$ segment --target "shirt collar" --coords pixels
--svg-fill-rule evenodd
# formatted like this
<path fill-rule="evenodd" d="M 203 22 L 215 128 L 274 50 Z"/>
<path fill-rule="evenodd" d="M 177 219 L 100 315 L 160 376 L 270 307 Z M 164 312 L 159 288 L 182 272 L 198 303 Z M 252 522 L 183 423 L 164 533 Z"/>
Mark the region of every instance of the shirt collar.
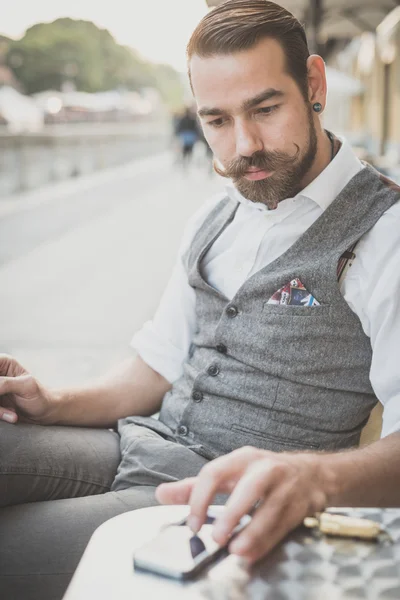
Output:
<path fill-rule="evenodd" d="M 287 212 L 289 204 L 293 206 L 293 201 L 301 197 L 310 199 L 315 202 L 324 212 L 351 179 L 364 167 L 355 154 L 350 145 L 345 138 L 338 136 L 341 142 L 341 146 L 334 158 L 320 174 L 307 186 L 293 198 L 287 198 L 279 203 L 277 209 L 270 213 Z M 260 211 L 268 211 L 268 208 L 262 203 L 256 203 L 249 200 L 242 195 L 230 180 L 225 187 L 228 196 L 244 205 L 251 206 Z"/>

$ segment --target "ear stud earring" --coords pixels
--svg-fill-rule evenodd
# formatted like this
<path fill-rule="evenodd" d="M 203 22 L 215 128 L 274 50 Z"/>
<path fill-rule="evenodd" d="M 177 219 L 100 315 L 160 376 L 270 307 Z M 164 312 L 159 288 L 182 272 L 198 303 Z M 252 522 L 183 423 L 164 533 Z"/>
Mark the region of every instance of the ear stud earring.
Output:
<path fill-rule="evenodd" d="M 319 102 L 317 102 L 313 104 L 313 110 L 318 113 L 322 111 L 322 104 Z"/>

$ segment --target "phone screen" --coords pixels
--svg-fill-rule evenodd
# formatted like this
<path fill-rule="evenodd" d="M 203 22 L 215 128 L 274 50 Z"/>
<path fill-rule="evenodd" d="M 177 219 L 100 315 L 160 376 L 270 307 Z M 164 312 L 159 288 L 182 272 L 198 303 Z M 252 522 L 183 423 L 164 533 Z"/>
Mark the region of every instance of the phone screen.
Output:
<path fill-rule="evenodd" d="M 204 559 L 217 551 L 221 547 L 212 539 L 212 525 L 205 524 L 195 536 L 191 529 L 186 525 L 171 525 L 162 530 L 154 540 L 142 547 L 135 556 L 135 565 L 148 570 L 153 570 L 166 575 L 178 577 L 190 572 Z"/>
<path fill-rule="evenodd" d="M 212 558 L 218 556 L 223 550 L 215 541 L 212 536 L 214 517 L 208 517 L 207 521 L 196 535 L 184 522 L 180 524 L 172 524 L 161 530 L 158 536 L 135 552 L 134 561 L 135 568 L 153 572 L 173 578 L 184 579 L 194 574 L 204 565 L 209 563 Z M 251 519 L 243 518 L 240 524 L 235 530 L 236 533 Z"/>

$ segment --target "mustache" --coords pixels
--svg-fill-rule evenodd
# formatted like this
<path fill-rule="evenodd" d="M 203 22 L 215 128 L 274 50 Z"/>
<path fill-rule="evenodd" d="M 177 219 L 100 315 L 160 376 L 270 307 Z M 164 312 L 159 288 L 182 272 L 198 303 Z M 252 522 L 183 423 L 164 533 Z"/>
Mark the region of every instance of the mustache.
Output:
<path fill-rule="evenodd" d="M 248 157 L 240 156 L 230 161 L 226 167 L 222 169 L 216 164 L 215 159 L 213 165 L 215 171 L 220 175 L 234 180 L 238 180 L 244 177 L 244 176 L 250 168 L 254 168 L 267 171 L 274 171 L 287 168 L 293 166 L 297 161 L 300 152 L 300 148 L 296 143 L 296 153 L 292 156 L 280 151 L 259 151 Z"/>

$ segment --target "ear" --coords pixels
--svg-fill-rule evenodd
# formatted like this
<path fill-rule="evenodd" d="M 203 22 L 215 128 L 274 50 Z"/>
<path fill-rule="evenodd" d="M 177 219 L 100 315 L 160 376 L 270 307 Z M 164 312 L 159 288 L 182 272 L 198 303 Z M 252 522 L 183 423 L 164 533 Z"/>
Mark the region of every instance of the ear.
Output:
<path fill-rule="evenodd" d="M 312 55 L 307 59 L 308 81 L 308 95 L 310 103 L 313 104 L 317 102 L 321 103 L 323 110 L 326 104 L 327 89 L 325 68 L 325 64 L 322 58 L 318 55 Z"/>

